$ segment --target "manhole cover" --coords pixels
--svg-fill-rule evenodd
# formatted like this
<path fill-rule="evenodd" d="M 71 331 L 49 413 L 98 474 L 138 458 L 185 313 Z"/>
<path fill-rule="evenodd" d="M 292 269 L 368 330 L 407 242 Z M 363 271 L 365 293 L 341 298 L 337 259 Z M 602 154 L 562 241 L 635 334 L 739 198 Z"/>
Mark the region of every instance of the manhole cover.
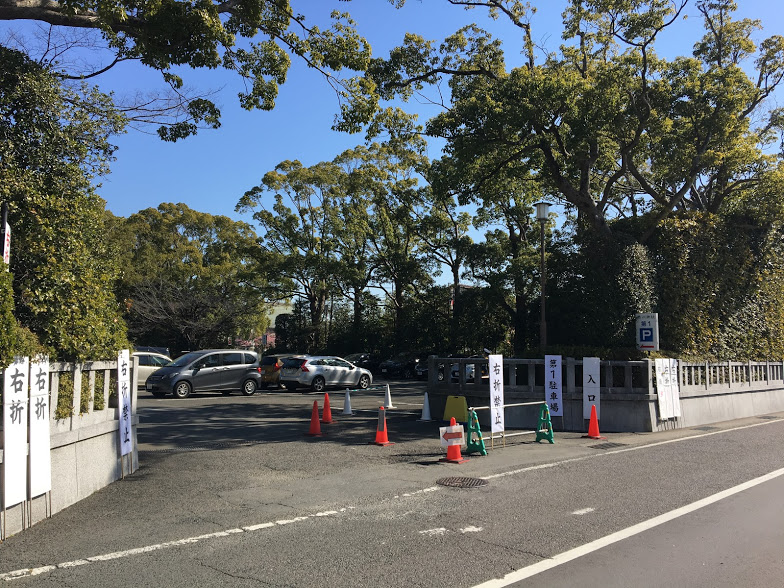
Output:
<path fill-rule="evenodd" d="M 608 449 L 620 447 L 624 447 L 627 445 L 622 443 L 617 443 L 610 442 L 606 443 L 603 443 L 591 446 L 590 445 L 591 448 L 600 449 Z"/>
<path fill-rule="evenodd" d="M 451 487 L 464 488 L 473 488 L 487 485 L 488 481 L 480 478 L 464 477 L 447 477 L 436 480 L 437 484 Z"/>

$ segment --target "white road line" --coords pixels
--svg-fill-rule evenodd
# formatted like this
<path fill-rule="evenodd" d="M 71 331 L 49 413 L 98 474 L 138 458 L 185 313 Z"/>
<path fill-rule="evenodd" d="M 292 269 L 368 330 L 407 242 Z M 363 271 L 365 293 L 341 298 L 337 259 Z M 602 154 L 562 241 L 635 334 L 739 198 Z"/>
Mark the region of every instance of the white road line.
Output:
<path fill-rule="evenodd" d="M 431 536 L 439 536 L 444 535 L 448 532 L 446 528 L 435 528 L 431 529 L 419 531 L 420 534 Z"/>
<path fill-rule="evenodd" d="M 484 529 L 481 527 L 470 526 L 465 528 L 460 529 L 460 532 L 464 534 L 467 533 L 471 533 L 480 532 Z"/>
<path fill-rule="evenodd" d="M 344 508 L 337 511 L 327 511 L 316 513 L 312 515 L 296 517 L 292 519 L 285 519 L 238 528 L 234 528 L 193 537 L 187 538 L 126 550 L 94 556 L 53 565 L 22 569 L 4 573 L 0 573 L 0 581 L 8 581 L 21 578 L 30 577 L 53 571 L 57 569 L 65 569 L 128 557 L 160 550 L 232 535 L 296 523 L 319 517 L 332 516 L 345 512 L 350 509 Z"/>
<path fill-rule="evenodd" d="M 695 502 L 619 531 L 537 563 L 512 572 L 500 579 L 494 579 L 475 586 L 474 588 L 501 588 L 528 578 L 598 550 L 695 511 L 753 487 L 778 477 L 784 475 L 784 468 L 782 468 Z"/>
<path fill-rule="evenodd" d="M 56 564 L 17 570 L 0 574 L 0 581 L 6 581 L 43 574 L 59 569 L 63 569 L 160 550 L 238 533 L 250 532 L 303 521 L 316 517 L 333 516 L 354 508 L 355 507 L 345 507 L 335 511 L 326 511 L 290 519 L 262 523 L 158 544 Z M 504 477 L 541 469 L 551 468 L 561 465 L 614 454 L 637 450 L 740 430 L 781 422 L 779 419 L 702 434 L 610 451 L 599 454 L 564 460 L 510 471 L 484 477 L 486 480 Z M 395 496 L 395 498 L 405 498 L 442 490 L 442 486 L 433 486 Z M 496 586 L 496 584 L 487 584 L 487 586 Z M 497 584 L 497 586 L 504 586 L 507 584 Z"/>
<path fill-rule="evenodd" d="M 594 512 L 594 508 L 587 507 L 589 508 L 580 509 L 575 511 L 570 514 L 575 515 L 582 515 L 587 514 L 591 512 Z"/>
<path fill-rule="evenodd" d="M 641 450 L 664 445 L 692 440 L 740 430 L 769 425 L 776 423 L 782 423 L 781 419 L 747 425 L 706 433 L 678 438 L 636 446 L 606 451 L 600 453 L 562 460 L 562 461 L 546 463 L 527 467 L 482 477 L 482 479 L 488 480 L 511 476 L 536 470 L 553 468 L 561 465 L 605 457 L 605 456 Z"/>

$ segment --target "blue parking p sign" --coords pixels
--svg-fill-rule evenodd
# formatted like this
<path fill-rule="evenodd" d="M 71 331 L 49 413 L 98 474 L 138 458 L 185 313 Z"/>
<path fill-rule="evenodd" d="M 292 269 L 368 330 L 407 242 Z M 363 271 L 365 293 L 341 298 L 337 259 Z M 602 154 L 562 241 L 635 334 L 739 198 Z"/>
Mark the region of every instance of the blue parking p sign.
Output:
<path fill-rule="evenodd" d="M 658 313 L 637 314 L 636 328 L 637 336 L 637 347 L 639 350 L 654 351 L 659 351 L 658 320 Z"/>

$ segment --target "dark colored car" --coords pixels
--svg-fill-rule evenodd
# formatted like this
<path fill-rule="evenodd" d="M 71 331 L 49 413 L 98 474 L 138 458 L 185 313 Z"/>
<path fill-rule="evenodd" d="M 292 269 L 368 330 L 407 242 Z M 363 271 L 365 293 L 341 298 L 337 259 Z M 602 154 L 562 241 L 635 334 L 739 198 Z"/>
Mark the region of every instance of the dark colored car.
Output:
<path fill-rule="evenodd" d="M 237 390 L 248 396 L 254 394 L 261 384 L 261 377 L 257 354 L 253 352 L 233 349 L 215 349 L 191 352 L 179 357 L 169 364 L 155 371 L 147 378 L 146 389 L 157 397 L 162 397 L 172 392 L 176 398 L 186 398 L 195 392 L 220 392 L 226 395 Z"/>
<path fill-rule="evenodd" d="M 345 356 L 344 359 L 357 366 L 368 370 L 372 373 L 375 374 L 379 372 L 379 366 L 381 362 L 380 358 L 374 354 L 366 352 L 360 353 L 353 353 Z"/>
<path fill-rule="evenodd" d="M 402 352 L 391 358 L 381 362 L 378 369 L 382 377 L 399 377 L 405 379 L 413 379 L 416 375 L 416 368 L 419 364 L 427 362 L 427 358 L 431 353 L 415 352 Z"/>
<path fill-rule="evenodd" d="M 416 365 L 415 372 L 417 379 L 421 379 L 426 380 L 428 377 L 429 366 L 427 356 Z M 449 364 L 442 362 L 438 362 L 438 381 L 445 381 Z M 430 355 L 435 355 L 440 358 L 451 358 L 466 357 L 463 355 L 445 355 L 437 353 L 429 354 Z"/>

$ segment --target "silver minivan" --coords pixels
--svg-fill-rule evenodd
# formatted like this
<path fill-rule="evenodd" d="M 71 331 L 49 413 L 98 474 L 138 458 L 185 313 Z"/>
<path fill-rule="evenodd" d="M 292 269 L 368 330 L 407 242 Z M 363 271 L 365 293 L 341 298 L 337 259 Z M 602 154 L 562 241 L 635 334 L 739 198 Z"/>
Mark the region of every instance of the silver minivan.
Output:
<path fill-rule="evenodd" d="M 258 357 L 255 352 L 232 349 L 212 349 L 186 353 L 176 359 L 170 364 L 155 371 L 147 378 L 146 389 L 157 397 L 163 397 L 170 393 L 179 398 L 186 398 L 193 393 L 202 392 L 220 392 L 226 395 L 239 390 L 245 395 L 253 395 L 261 385 L 261 376 L 258 364 Z"/>

